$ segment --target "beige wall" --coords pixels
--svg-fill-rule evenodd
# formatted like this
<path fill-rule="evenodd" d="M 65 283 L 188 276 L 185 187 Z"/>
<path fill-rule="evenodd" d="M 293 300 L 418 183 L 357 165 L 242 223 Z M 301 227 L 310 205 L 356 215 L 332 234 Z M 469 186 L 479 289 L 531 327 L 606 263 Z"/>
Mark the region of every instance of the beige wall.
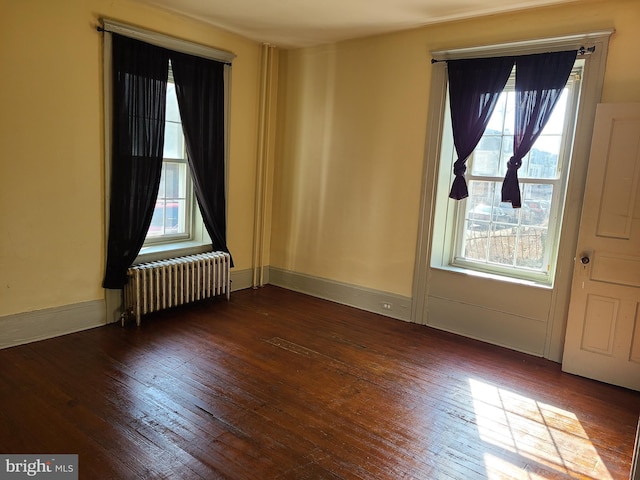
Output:
<path fill-rule="evenodd" d="M 279 105 L 280 122 L 278 128 L 281 151 L 276 156 L 276 179 L 274 185 L 274 216 L 272 234 L 271 266 L 398 294 L 410 295 L 416 235 L 428 93 L 428 61 L 425 45 L 408 34 L 375 38 L 316 48 L 290 51 L 282 62 L 286 70 L 280 74 L 281 97 L 287 100 Z"/>
<path fill-rule="evenodd" d="M 279 144 L 275 170 L 271 265 L 278 268 L 410 298 L 414 309 L 413 320 L 557 360 L 561 358 L 572 265 L 581 201 L 582 184 L 568 200 L 565 217 L 573 225 L 566 237 L 574 244 L 562 246 L 563 260 L 554 289 L 517 285 L 432 269 L 423 291 L 413 291 L 416 244 L 422 221 L 430 224 L 429 206 L 421 219 L 421 188 L 434 188 L 436 169 L 427 170 L 427 179 L 423 180 L 431 72 L 430 51 L 479 46 L 613 29 L 602 93 L 602 102 L 640 102 L 640 63 L 634 60 L 635 47 L 640 41 L 640 3 L 635 0 L 584 1 L 565 5 L 432 26 L 399 33 L 286 52 L 281 61 Z"/>
<path fill-rule="evenodd" d="M 616 31 L 611 40 L 602 101 L 613 102 L 640 101 L 640 62 L 633 60 L 635 47 L 640 41 L 640 3 L 634 0 L 618 1 L 579 2 L 569 5 L 425 27 L 420 29 L 326 46 L 288 51 L 281 61 L 281 94 L 278 152 L 274 188 L 274 215 L 272 235 L 271 266 L 411 297 L 425 139 L 430 78 L 430 51 L 563 35 L 614 27 Z M 580 214 L 573 204 L 572 216 Z"/>
<path fill-rule="evenodd" d="M 0 316 L 102 299 L 104 295 L 101 285 L 105 258 L 102 63 L 102 36 L 95 29 L 100 16 L 236 53 L 237 57 L 233 65 L 231 112 L 229 217 L 228 242 L 238 269 L 251 268 L 256 138 L 256 115 L 260 46 L 256 43 L 195 21 L 173 15 L 127 0 L 2 0 L 0 20 L 0 104 L 2 108 L 0 121 Z"/>

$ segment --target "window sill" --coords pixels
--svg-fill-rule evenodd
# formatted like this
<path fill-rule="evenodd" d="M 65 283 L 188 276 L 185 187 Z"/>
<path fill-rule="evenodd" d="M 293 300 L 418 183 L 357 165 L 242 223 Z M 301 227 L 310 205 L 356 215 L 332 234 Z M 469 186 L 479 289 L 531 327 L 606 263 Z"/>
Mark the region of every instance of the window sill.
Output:
<path fill-rule="evenodd" d="M 142 248 L 135 261 L 134 265 L 148 262 L 161 260 L 211 251 L 213 246 L 209 243 L 206 243 L 190 240 L 179 242 L 153 245 Z"/>
<path fill-rule="evenodd" d="M 446 271 L 475 277 L 488 280 L 510 283 L 517 284 L 529 287 L 540 288 L 549 290 L 553 288 L 553 285 L 545 282 L 526 279 L 507 276 L 494 273 L 485 272 L 457 266 L 449 265 L 431 265 L 431 269 Z"/>

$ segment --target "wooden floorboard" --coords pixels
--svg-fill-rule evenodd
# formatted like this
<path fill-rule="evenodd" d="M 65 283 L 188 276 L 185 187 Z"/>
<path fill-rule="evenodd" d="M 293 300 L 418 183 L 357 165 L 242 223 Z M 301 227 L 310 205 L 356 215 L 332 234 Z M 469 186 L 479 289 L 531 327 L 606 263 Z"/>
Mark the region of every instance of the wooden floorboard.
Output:
<path fill-rule="evenodd" d="M 234 292 L 229 302 L 218 299 L 146 316 L 140 327 L 112 325 L 0 351 L 0 453 L 78 453 L 81 479 L 381 479 L 566 479 L 627 480 L 640 408 L 640 393 L 561 373 L 556 363 L 274 287 Z"/>

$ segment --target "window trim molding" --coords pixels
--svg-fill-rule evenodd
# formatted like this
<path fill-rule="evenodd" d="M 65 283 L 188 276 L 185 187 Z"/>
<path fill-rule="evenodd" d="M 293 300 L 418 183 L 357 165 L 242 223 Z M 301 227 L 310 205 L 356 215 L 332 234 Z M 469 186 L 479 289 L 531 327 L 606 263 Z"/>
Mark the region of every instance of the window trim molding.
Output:
<path fill-rule="evenodd" d="M 483 58 L 499 56 L 522 55 L 551 52 L 575 49 L 582 47 L 592 46 L 596 43 L 600 43 L 604 37 L 609 38 L 614 32 L 613 28 L 605 30 L 555 37 L 503 43 L 472 47 L 431 51 L 430 53 L 435 61 L 443 61 L 456 59 L 479 58 Z"/>
<path fill-rule="evenodd" d="M 231 64 L 236 56 L 234 53 L 199 44 L 167 35 L 137 27 L 102 17 L 101 22 L 105 31 L 115 33 L 158 46 L 176 51 L 206 58 Z"/>
<path fill-rule="evenodd" d="M 529 54 L 572 48 L 596 46 L 595 52 L 589 55 L 589 59 L 586 63 L 582 88 L 580 109 L 576 123 L 572 167 L 568 180 L 565 204 L 581 204 L 583 195 L 596 107 L 600 100 L 603 86 L 609 40 L 615 30 L 609 29 L 570 35 L 496 44 L 477 47 L 430 51 L 433 59 L 440 60 L 486 56 Z M 436 208 L 436 197 L 438 189 L 440 156 L 442 141 L 443 118 L 446 113 L 446 62 L 438 62 L 431 65 L 431 74 L 421 191 L 413 282 L 411 322 L 427 324 L 429 287 L 435 269 L 431 265 L 434 225 L 440 216 Z M 573 260 L 579 227 L 579 219 L 565 217 L 561 229 L 556 279 L 553 289 L 553 299 L 549 315 L 544 357 L 557 361 L 561 358 L 564 335 L 563 313 L 568 304 L 573 272 Z"/>

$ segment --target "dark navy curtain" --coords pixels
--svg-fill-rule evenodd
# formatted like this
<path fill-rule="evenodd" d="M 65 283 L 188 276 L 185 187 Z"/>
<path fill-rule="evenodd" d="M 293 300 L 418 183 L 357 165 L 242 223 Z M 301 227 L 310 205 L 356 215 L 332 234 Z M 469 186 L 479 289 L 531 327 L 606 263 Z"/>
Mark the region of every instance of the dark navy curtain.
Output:
<path fill-rule="evenodd" d="M 112 152 L 111 187 L 106 267 L 103 288 L 121 289 L 126 282 L 126 271 L 135 259 L 143 244 L 152 218 L 160 182 L 163 154 L 169 52 L 165 49 L 112 33 L 113 75 Z"/>
<path fill-rule="evenodd" d="M 514 63 L 513 57 L 489 58 L 452 60 L 447 62 L 449 83 L 450 106 L 454 143 L 457 154 L 457 159 L 454 164 L 454 170 L 455 178 L 452 185 L 449 197 L 458 200 L 468 197 L 468 191 L 464 174 L 466 170 L 466 161 L 476 147 L 484 132 L 500 95 L 508 79 Z"/>
<path fill-rule="evenodd" d="M 502 201 L 511 203 L 514 208 L 521 208 L 521 196 L 517 172 L 522 164 L 522 160 L 529 151 L 544 128 L 565 86 L 576 59 L 577 51 L 556 52 L 516 57 L 516 83 L 515 122 L 513 155 L 507 164 L 507 171 L 502 188 Z"/>
<path fill-rule="evenodd" d="M 188 159 L 196 196 L 206 229 L 211 239 L 214 250 L 229 252 L 226 241 L 225 151 L 225 108 L 224 63 L 191 55 L 173 52 L 171 56 L 172 68 L 181 119 L 187 147 Z"/>

